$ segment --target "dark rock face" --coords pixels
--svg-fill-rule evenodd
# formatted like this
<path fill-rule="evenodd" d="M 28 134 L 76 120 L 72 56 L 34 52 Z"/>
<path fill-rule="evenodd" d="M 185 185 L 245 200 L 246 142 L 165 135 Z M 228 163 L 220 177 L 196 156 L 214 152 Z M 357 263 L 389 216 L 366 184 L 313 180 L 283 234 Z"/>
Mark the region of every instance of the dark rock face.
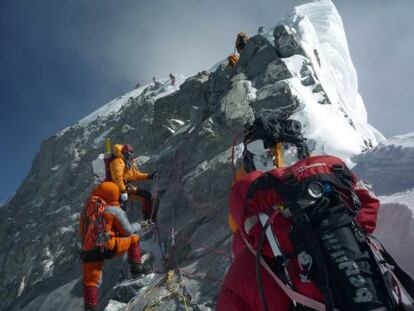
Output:
<path fill-rule="evenodd" d="M 276 50 L 273 45 L 262 36 L 260 35 L 256 35 L 250 39 L 247 45 L 240 58 L 238 65 L 238 67 L 245 67 L 246 72 L 247 76 L 251 79 L 263 74 L 266 70 L 270 62 L 279 58 Z"/>
<path fill-rule="evenodd" d="M 258 91 L 257 98 L 253 106 L 257 114 L 269 115 L 270 114 L 275 114 L 279 117 L 287 117 L 291 115 L 299 106 L 299 102 L 292 93 L 289 84 L 283 81 L 281 81 L 274 84 L 268 85 L 264 87 Z"/>
<path fill-rule="evenodd" d="M 396 140 L 396 144 L 388 143 L 381 144 L 369 151 L 358 156 L 357 159 L 358 163 L 354 169 L 357 175 L 373 184 L 376 194 L 381 195 L 387 195 L 408 190 L 414 188 L 414 175 L 410 172 L 408 172 L 406 168 L 414 166 L 414 148 L 410 147 L 404 147 L 398 144 L 398 140 Z"/>
<path fill-rule="evenodd" d="M 244 68 L 249 64 L 253 57 L 257 56 L 258 52 L 266 46 L 270 46 L 270 44 L 267 40 L 267 39 L 260 35 L 257 35 L 250 38 L 242 53 L 241 53 L 239 61 L 237 63 L 237 67 L 241 68 L 240 67 Z M 255 64 L 253 63 L 250 65 L 252 66 Z M 261 64 L 262 67 L 265 64 Z"/>
<path fill-rule="evenodd" d="M 254 81 L 257 88 L 260 88 L 264 86 L 264 85 L 268 85 L 273 84 L 279 81 L 292 78 L 292 74 L 282 60 L 278 58 L 268 63 L 267 67 L 263 74 L 258 76 Z"/>
<path fill-rule="evenodd" d="M 230 167 L 231 145 L 234 137 L 243 130 L 243 125 L 260 115 L 273 115 L 287 117 L 301 107 L 298 100 L 293 94 L 289 81 L 294 75 L 284 63 L 282 58 L 300 55 L 304 60 L 301 76 L 302 84 L 313 87 L 315 93 L 323 92 L 323 88 L 313 71 L 311 63 L 287 26 L 281 25 L 274 30 L 275 44 L 260 35 L 251 37 L 235 69 L 221 64 L 214 72 L 202 72 L 188 79 L 174 92 L 167 95 L 169 82 L 155 86 L 147 86 L 139 95 L 120 97 L 124 104 L 118 112 L 92 120 L 88 123 L 77 124 L 45 141 L 33 162 L 31 170 L 13 198 L 2 209 L 3 215 L 0 219 L 0 234 L 7 237 L 0 246 L 0 310 L 76 310 L 82 307 L 81 263 L 78 258 L 77 229 L 81 207 L 94 185 L 90 164 L 104 149 L 103 138 L 110 137 L 114 143 L 129 143 L 135 146 L 137 153 L 148 158 L 140 169 L 149 172 L 156 169 L 160 175 L 159 188 L 166 190 L 161 199 L 159 217 L 162 247 L 168 252 L 171 242 L 170 229 L 174 227 L 176 246 L 174 255 L 180 267 L 176 274 L 182 284 L 173 293 L 163 275 L 157 275 L 152 279 L 138 280 L 132 283 L 124 282 L 127 263 L 120 258 L 107 262 L 104 268 L 104 280 L 100 292 L 102 310 L 110 299 L 125 303 L 132 299 L 129 310 L 142 310 L 158 297 L 167 297 L 156 306 L 157 310 L 181 310 L 185 299 L 192 310 L 213 309 L 221 281 L 230 262 L 230 232 L 227 225 L 227 197 L 232 181 L 232 172 Z M 133 221 L 139 216 L 140 203 L 136 202 L 129 212 Z M 142 182 L 138 185 L 149 190 L 152 186 L 151 182 Z"/>
<path fill-rule="evenodd" d="M 112 296 L 111 294 L 113 300 L 118 301 L 124 303 L 128 303 L 132 299 L 139 294 L 139 291 L 153 283 L 153 279 L 157 277 L 153 274 L 137 279 L 127 280 L 120 283 L 116 285 L 113 289 Z"/>
<path fill-rule="evenodd" d="M 274 34 L 275 46 L 278 52 L 279 56 L 285 58 L 290 57 L 294 55 L 301 55 L 305 56 L 306 55 L 302 48 L 298 42 L 295 37 L 295 33 L 294 29 L 290 28 L 289 26 L 283 25 L 277 25 L 274 30 Z"/>

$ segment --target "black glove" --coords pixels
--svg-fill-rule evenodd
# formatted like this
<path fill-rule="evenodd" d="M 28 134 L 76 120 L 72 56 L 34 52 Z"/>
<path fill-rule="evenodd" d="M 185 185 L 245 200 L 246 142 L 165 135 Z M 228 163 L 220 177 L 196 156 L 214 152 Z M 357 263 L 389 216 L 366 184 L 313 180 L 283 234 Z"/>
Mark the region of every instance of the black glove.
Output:
<path fill-rule="evenodd" d="M 152 172 L 152 173 L 148 175 L 148 179 L 154 179 L 158 176 L 156 171 Z"/>

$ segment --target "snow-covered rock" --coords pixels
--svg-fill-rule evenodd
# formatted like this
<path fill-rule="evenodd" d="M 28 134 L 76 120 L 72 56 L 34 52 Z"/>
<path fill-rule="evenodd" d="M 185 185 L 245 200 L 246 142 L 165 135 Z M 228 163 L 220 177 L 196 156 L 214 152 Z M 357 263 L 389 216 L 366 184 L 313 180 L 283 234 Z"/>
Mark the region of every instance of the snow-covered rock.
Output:
<path fill-rule="evenodd" d="M 282 76 L 286 77 L 284 89 L 284 93 L 289 92 L 288 98 L 296 97 L 297 103 L 300 107 L 291 117 L 304 123 L 306 137 L 314 139 L 317 143 L 316 154 L 325 153 L 335 155 L 344 159 L 352 167 L 351 157 L 371 148 L 384 139 L 383 135 L 367 123 L 367 113 L 361 97 L 358 91 L 358 81 L 356 71 L 351 59 L 341 18 L 332 2 L 323 0 L 299 6 L 295 8 L 293 13 L 280 25 L 276 26 L 273 30 L 276 46 L 279 50 L 279 54 L 293 78 L 289 79 L 287 74 L 282 69 Z M 278 96 L 273 99 L 282 102 L 284 97 Z M 271 31 L 266 36 L 271 37 Z"/>
<path fill-rule="evenodd" d="M 118 311 L 123 310 L 126 305 L 126 303 L 122 303 L 118 301 L 114 300 L 110 300 L 104 310 L 105 311 Z"/>

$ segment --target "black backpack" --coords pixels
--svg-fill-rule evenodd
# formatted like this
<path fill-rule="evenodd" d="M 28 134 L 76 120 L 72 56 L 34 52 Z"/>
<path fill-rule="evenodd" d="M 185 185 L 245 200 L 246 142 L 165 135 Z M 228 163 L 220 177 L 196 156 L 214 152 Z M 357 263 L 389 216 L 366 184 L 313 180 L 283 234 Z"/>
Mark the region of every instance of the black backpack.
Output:
<path fill-rule="evenodd" d="M 246 198 L 251 199 L 257 190 L 276 189 L 282 197 L 293 223 L 289 233 L 289 237 L 294 247 L 294 253 L 284 255 L 284 262 L 277 258 L 275 267 L 286 265 L 289 259 L 296 258 L 303 269 L 301 277 L 304 281 L 310 280 L 321 290 L 327 311 L 338 310 L 345 311 L 390 310 L 394 311 L 411 310 L 412 305 L 404 305 L 401 296 L 401 286 L 414 299 L 414 282 L 396 263 L 380 244 L 380 243 L 360 228 L 355 219 L 360 207 L 360 202 L 353 189 L 352 174 L 344 164 L 336 165 L 334 157 L 319 157 L 325 159 L 327 164 L 331 160 L 332 174 L 318 174 L 315 167 L 298 175 L 288 170 L 282 178 L 278 178 L 270 173 L 265 173 L 251 184 Z M 256 261 L 260 256 L 267 227 L 264 225 L 259 241 Z M 281 280 L 290 280 L 285 270 L 276 268 L 275 272 Z M 297 304 L 294 310 L 311 310 L 306 307 Z M 262 288 L 258 276 L 258 288 Z M 262 300 L 264 296 L 261 292 Z"/>

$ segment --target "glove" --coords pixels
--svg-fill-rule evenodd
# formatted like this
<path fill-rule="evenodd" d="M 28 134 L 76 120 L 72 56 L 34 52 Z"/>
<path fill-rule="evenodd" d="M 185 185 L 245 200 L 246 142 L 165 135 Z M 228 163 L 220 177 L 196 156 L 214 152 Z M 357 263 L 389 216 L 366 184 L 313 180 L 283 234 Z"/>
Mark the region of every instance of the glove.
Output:
<path fill-rule="evenodd" d="M 156 171 L 154 171 L 154 172 L 148 175 L 148 179 L 153 179 L 157 177 L 158 176 Z"/>
<path fill-rule="evenodd" d="M 134 230 L 135 233 L 139 232 L 142 228 L 141 224 L 139 223 L 132 223 L 131 226 Z"/>
<path fill-rule="evenodd" d="M 120 198 L 120 199 L 122 202 L 126 202 L 128 199 L 128 193 L 126 192 L 122 192 Z"/>

